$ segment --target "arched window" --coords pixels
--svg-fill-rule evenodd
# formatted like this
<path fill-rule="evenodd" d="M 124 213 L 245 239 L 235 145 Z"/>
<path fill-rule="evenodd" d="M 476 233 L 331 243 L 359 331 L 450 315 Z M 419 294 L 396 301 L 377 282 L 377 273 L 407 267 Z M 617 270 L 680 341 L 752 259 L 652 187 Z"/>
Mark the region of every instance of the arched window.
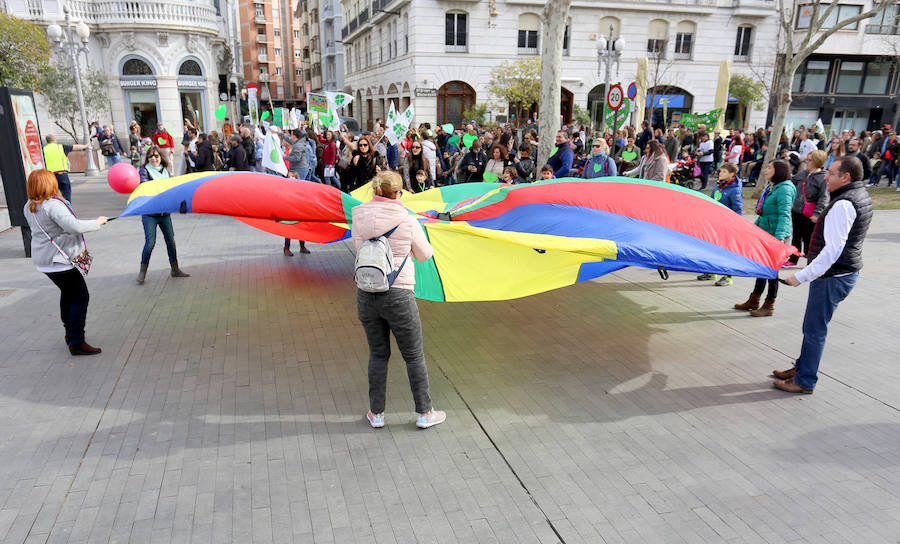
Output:
<path fill-rule="evenodd" d="M 181 63 L 179 68 L 178 75 L 189 76 L 195 76 L 202 77 L 203 75 L 202 70 L 198 62 L 192 59 L 188 59 Z"/>
<path fill-rule="evenodd" d="M 441 86 L 438 91 L 437 112 L 437 116 L 438 124 L 451 123 L 455 125 L 459 125 L 464 123 L 463 112 L 475 104 L 476 94 L 473 88 L 466 83 L 461 81 L 450 81 Z"/>
<path fill-rule="evenodd" d="M 600 33 L 614 44 L 611 46 L 614 50 L 616 39 L 621 36 L 620 30 L 621 28 L 621 23 L 618 18 L 611 16 L 601 18 L 599 27 Z M 607 34 L 609 30 L 612 26 L 612 32 L 611 36 Z"/>
<path fill-rule="evenodd" d="M 678 23 L 677 28 L 674 54 L 676 59 L 690 59 L 692 54 L 693 44 L 696 33 L 696 24 L 691 21 L 682 21 Z"/>
<path fill-rule="evenodd" d="M 668 35 L 668 22 L 661 19 L 656 19 L 649 22 L 648 33 L 648 44 L 647 48 L 648 56 L 652 58 L 665 58 L 666 43 Z"/>
<path fill-rule="evenodd" d="M 539 16 L 533 13 L 524 13 L 519 15 L 518 28 L 518 54 L 530 54 L 534 55 L 538 54 L 538 37 L 540 30 L 540 20 Z"/>
<path fill-rule="evenodd" d="M 130 58 L 123 63 L 122 70 L 122 76 L 153 75 L 153 70 L 147 62 L 138 58 Z"/>

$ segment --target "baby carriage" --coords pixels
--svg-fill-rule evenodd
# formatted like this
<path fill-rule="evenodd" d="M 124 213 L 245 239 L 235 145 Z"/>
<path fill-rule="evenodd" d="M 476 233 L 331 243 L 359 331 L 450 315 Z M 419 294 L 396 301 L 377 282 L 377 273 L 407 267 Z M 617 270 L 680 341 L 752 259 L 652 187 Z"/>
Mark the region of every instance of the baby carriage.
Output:
<path fill-rule="evenodd" d="M 692 158 L 680 160 L 675 164 L 669 177 L 670 182 L 685 187 L 696 190 L 701 186 L 700 178 L 701 174 L 700 168 L 696 161 Z"/>

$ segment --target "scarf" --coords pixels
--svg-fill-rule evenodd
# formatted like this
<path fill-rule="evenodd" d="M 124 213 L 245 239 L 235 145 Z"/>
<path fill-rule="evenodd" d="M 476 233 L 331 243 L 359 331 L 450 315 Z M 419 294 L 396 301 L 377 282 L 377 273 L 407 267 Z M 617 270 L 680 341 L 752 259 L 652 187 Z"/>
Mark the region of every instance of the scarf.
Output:
<path fill-rule="evenodd" d="M 154 167 L 148 163 L 144 166 L 151 180 L 165 179 L 169 177 L 169 174 L 166 168 L 161 165 L 158 168 Z"/>

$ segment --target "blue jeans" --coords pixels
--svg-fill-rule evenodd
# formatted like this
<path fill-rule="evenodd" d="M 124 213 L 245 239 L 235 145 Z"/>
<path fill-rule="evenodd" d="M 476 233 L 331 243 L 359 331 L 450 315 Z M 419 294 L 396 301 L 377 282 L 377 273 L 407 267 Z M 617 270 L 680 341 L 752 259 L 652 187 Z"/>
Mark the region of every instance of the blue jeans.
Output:
<path fill-rule="evenodd" d="M 894 165 L 892 160 L 884 159 L 882 166 L 882 172 L 887 178 L 889 187 L 894 181 L 897 174 L 898 167 Z"/>
<path fill-rule="evenodd" d="M 390 334 L 393 333 L 402 356 L 406 364 L 408 377 L 417 413 L 427 413 L 432 407 L 429 391 L 429 380 L 425 362 L 421 324 L 414 293 L 411 289 L 391 288 L 386 292 L 374 293 L 357 290 L 358 317 L 362 324 L 367 338 L 370 354 L 368 368 L 370 409 L 374 415 L 384 412 L 388 363 L 391 352 Z"/>
<path fill-rule="evenodd" d="M 702 190 L 707 188 L 708 180 L 709 175 L 713 168 L 714 164 L 713 160 L 708 162 L 699 162 L 701 173 L 701 183 L 702 181 L 701 190 Z"/>
<path fill-rule="evenodd" d="M 162 232 L 166 245 L 170 264 L 177 261 L 176 248 L 174 238 L 174 231 L 170 215 L 166 214 L 158 215 L 142 215 L 142 221 L 145 237 L 145 244 L 142 252 L 141 263 L 143 266 L 149 264 L 151 254 L 156 242 L 156 235 L 157 225 Z"/>
<path fill-rule="evenodd" d="M 59 189 L 61 194 L 65 200 L 71 202 L 71 183 L 67 172 L 56 172 L 54 174 L 57 180 Z"/>
<path fill-rule="evenodd" d="M 55 272 L 46 274 L 60 290 L 60 315 L 65 329 L 67 344 L 71 346 L 78 346 L 85 342 L 85 330 L 86 317 L 90 296 L 84 278 L 77 269 L 73 268 L 65 271 Z"/>
<path fill-rule="evenodd" d="M 324 178 L 324 182 L 333 186 L 339 189 L 341 189 L 341 184 L 337 177 L 335 176 L 327 176 Z"/>
<path fill-rule="evenodd" d="M 114 155 L 104 156 L 106 160 L 107 166 L 109 168 L 116 164 L 118 161 L 119 157 L 118 153 Z"/>
<path fill-rule="evenodd" d="M 845 299 L 854 287 L 858 277 L 858 271 L 849 275 L 840 277 L 821 277 L 810 283 L 808 300 L 802 327 L 803 338 L 800 356 L 796 362 L 794 383 L 806 389 L 814 389 L 817 381 L 817 373 L 825 345 L 828 325 L 839 303 Z"/>

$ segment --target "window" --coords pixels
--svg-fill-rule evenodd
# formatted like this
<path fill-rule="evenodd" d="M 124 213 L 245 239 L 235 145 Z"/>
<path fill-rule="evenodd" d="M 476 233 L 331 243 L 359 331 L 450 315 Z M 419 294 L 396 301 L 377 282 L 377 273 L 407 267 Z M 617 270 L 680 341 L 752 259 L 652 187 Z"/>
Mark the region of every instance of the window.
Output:
<path fill-rule="evenodd" d="M 262 56 L 266 55 L 267 54 L 267 50 L 266 46 L 258 46 L 258 54 Z"/>
<path fill-rule="evenodd" d="M 734 56 L 742 60 L 749 60 L 751 48 L 752 27 L 746 26 L 738 26 L 734 52 Z"/>
<path fill-rule="evenodd" d="M 151 67 L 143 60 L 133 58 L 128 60 L 123 64 L 122 71 L 122 75 L 152 75 L 153 73 Z"/>
<path fill-rule="evenodd" d="M 829 15 L 822 24 L 822 28 L 826 29 L 834 27 L 839 21 L 843 21 L 860 14 L 862 9 L 862 5 L 846 5 L 840 4 Z M 806 5 L 801 7 L 798 14 L 796 24 L 796 29 L 808 29 L 812 21 L 813 9 L 813 5 Z M 822 4 L 817 15 L 820 19 L 828 7 L 828 4 Z M 847 26 L 843 29 L 856 30 L 858 27 L 858 22 Z"/>
<path fill-rule="evenodd" d="M 281 57 L 281 53 L 282 51 L 280 47 L 275 47 L 274 49 L 274 53 L 276 57 Z"/>
<path fill-rule="evenodd" d="M 295 49 L 294 52 L 294 57 L 296 58 L 300 58 L 302 57 L 302 53 L 300 49 Z"/>
<path fill-rule="evenodd" d="M 445 42 L 446 50 L 451 51 L 467 51 L 467 14 L 463 13 L 447 13 L 445 17 Z"/>
<path fill-rule="evenodd" d="M 279 12 L 278 8 L 274 7 L 272 9 L 272 15 L 273 19 L 275 19 L 279 17 Z"/>
<path fill-rule="evenodd" d="M 257 31 L 258 36 L 265 38 L 266 33 L 265 28 L 258 28 Z"/>
<path fill-rule="evenodd" d="M 278 86 L 276 89 L 276 96 L 280 96 L 284 94 L 284 87 L 282 86 Z"/>
<path fill-rule="evenodd" d="M 568 56 L 569 52 L 570 28 L 570 25 L 567 23 L 564 33 L 563 44 L 563 54 Z"/>
<path fill-rule="evenodd" d="M 298 77 L 302 77 L 302 69 L 295 69 L 295 76 Z"/>
<path fill-rule="evenodd" d="M 620 29 L 620 21 L 615 17 L 608 16 L 601 19 L 599 27 L 602 35 L 607 38 L 612 37 L 612 45 L 608 46 L 613 50 L 615 50 L 615 39 L 621 36 Z M 606 33 L 610 31 L 610 35 Z"/>
<path fill-rule="evenodd" d="M 518 25 L 518 54 L 538 54 L 538 33 L 540 29 L 540 19 L 536 14 L 530 13 L 524 13 L 519 16 Z"/>
<path fill-rule="evenodd" d="M 863 76 L 865 63 L 861 62 L 852 62 L 844 61 L 840 63 L 836 88 L 835 92 L 840 93 L 859 93 L 861 87 Z"/>
<path fill-rule="evenodd" d="M 264 17 L 264 6 L 260 4 L 256 4 L 255 7 L 255 16 L 258 17 Z"/>
<path fill-rule="evenodd" d="M 665 58 L 666 41 L 668 36 L 668 24 L 665 20 L 657 19 L 650 22 L 648 29 L 648 43 L 647 48 L 648 56 L 652 58 Z"/>
<path fill-rule="evenodd" d="M 274 37 L 279 38 L 281 35 L 281 30 L 278 28 L 274 28 L 273 32 L 274 36 Z"/>
<path fill-rule="evenodd" d="M 199 64 L 195 60 L 188 59 L 183 62 L 179 68 L 178 74 L 186 76 L 202 76 L 202 70 Z"/>
<path fill-rule="evenodd" d="M 805 65 L 798 69 L 793 81 L 793 89 L 796 92 L 813 93 L 825 93 L 827 88 L 828 76 L 831 62 L 827 60 L 808 60 Z"/>
<path fill-rule="evenodd" d="M 276 76 L 281 76 L 283 72 L 282 68 L 280 67 L 276 67 Z"/>
<path fill-rule="evenodd" d="M 300 39 L 300 32 L 299 30 L 295 30 L 294 29 L 293 34 L 294 39 Z"/>
<path fill-rule="evenodd" d="M 867 21 L 866 33 L 873 34 L 900 34 L 900 18 L 898 13 L 900 6 L 894 5 L 890 5 L 873 17 Z"/>
<path fill-rule="evenodd" d="M 887 62 L 868 62 L 866 66 L 865 80 L 863 87 L 863 94 L 887 94 L 888 90 L 888 84 L 890 80 L 891 70 L 891 64 Z"/>
<path fill-rule="evenodd" d="M 678 22 L 675 45 L 675 58 L 688 59 L 690 58 L 692 53 L 693 39 L 696 29 L 694 23 L 689 21 Z"/>

